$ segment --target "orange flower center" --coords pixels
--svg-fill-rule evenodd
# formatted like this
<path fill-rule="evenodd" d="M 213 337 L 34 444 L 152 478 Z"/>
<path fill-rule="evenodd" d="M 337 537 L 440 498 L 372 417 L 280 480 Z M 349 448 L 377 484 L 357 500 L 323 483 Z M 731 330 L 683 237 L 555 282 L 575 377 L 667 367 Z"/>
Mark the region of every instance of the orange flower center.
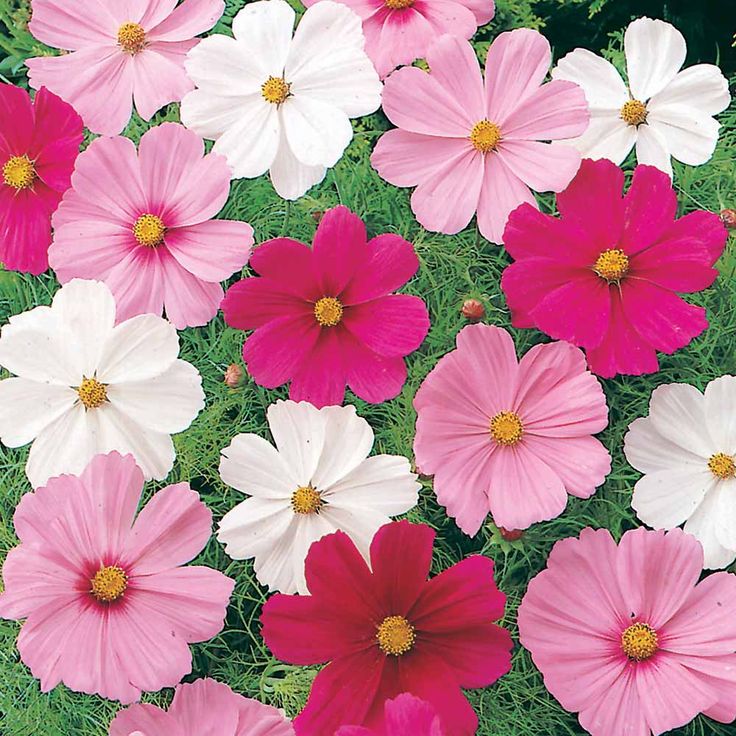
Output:
<path fill-rule="evenodd" d="M 414 0 L 384 0 L 385 7 L 393 10 L 397 10 L 404 9 L 410 7 L 414 4 Z"/>
<path fill-rule="evenodd" d="M 327 327 L 333 327 L 340 323 L 342 319 L 344 310 L 341 302 L 337 299 L 333 297 L 323 297 L 317 301 L 314 307 L 314 314 L 316 319 L 320 326 Z"/>
<path fill-rule="evenodd" d="M 389 616 L 383 620 L 381 624 L 377 627 L 376 639 L 381 650 L 387 655 L 399 656 L 404 654 L 411 650 L 414 644 L 416 636 L 414 628 L 408 620 L 402 616 Z"/>
<path fill-rule="evenodd" d="M 107 399 L 106 386 L 98 381 L 94 378 L 85 378 L 77 389 L 80 400 L 86 409 L 99 408 Z"/>
<path fill-rule="evenodd" d="M 493 440 L 497 443 L 504 446 L 512 446 L 516 444 L 521 440 L 524 431 L 522 422 L 519 416 L 515 412 L 509 411 L 502 411 L 494 416 L 491 420 L 490 425 L 490 430 Z"/>
<path fill-rule="evenodd" d="M 116 566 L 101 566 L 91 581 L 91 593 L 99 602 L 110 603 L 115 601 L 123 596 L 128 584 L 128 578 L 124 570 Z"/>
<path fill-rule="evenodd" d="M 158 246 L 163 242 L 166 231 L 166 228 L 162 220 L 158 216 L 151 214 L 144 214 L 138 218 L 133 227 L 133 233 L 137 241 L 140 245 L 153 248 Z"/>
<path fill-rule="evenodd" d="M 625 121 L 629 125 L 634 126 L 638 126 L 646 122 L 647 116 L 647 109 L 645 103 L 638 100 L 633 99 L 625 102 L 621 109 L 620 114 L 621 119 Z"/>
<path fill-rule="evenodd" d="M 716 453 L 708 460 L 708 467 L 714 476 L 724 480 L 736 476 L 736 463 L 733 456 L 728 455 L 724 453 Z"/>
<path fill-rule="evenodd" d="M 601 253 L 593 267 L 596 274 L 610 283 L 618 282 L 629 272 L 629 258 L 623 250 L 619 249 L 608 249 Z"/>
<path fill-rule="evenodd" d="M 140 52 L 146 46 L 146 34 L 142 26 L 137 23 L 130 22 L 126 22 L 118 29 L 118 43 L 124 52 L 134 55 Z"/>
<path fill-rule="evenodd" d="M 3 179 L 5 184 L 13 188 L 17 191 L 28 189 L 32 186 L 36 178 L 36 172 L 33 162 L 25 155 L 21 156 L 13 156 L 3 165 Z"/>
<path fill-rule="evenodd" d="M 621 646 L 624 652 L 629 659 L 637 661 L 643 661 L 653 656 L 658 651 L 658 636 L 656 632 L 652 627 L 645 623 L 636 623 L 625 629 L 621 636 Z"/>
<path fill-rule="evenodd" d="M 290 93 L 290 84 L 285 81 L 282 77 L 275 77 L 271 76 L 261 85 L 261 92 L 264 99 L 271 104 L 280 105 L 286 100 Z"/>
<path fill-rule="evenodd" d="M 480 152 L 485 154 L 496 148 L 501 139 L 501 131 L 498 125 L 486 119 L 483 119 L 475 124 L 472 129 L 470 135 L 470 140 L 473 146 Z"/>
<path fill-rule="evenodd" d="M 323 502 L 320 493 L 310 485 L 302 487 L 299 487 L 292 495 L 291 503 L 292 509 L 296 514 L 305 515 L 316 513 L 321 509 Z"/>

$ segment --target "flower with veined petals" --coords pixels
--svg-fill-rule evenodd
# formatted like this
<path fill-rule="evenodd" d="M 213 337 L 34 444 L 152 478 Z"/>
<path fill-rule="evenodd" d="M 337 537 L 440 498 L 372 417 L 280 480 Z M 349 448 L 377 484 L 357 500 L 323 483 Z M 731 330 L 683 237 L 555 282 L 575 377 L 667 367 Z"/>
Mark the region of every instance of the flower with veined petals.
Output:
<path fill-rule="evenodd" d="M 668 532 L 639 529 L 626 532 L 617 546 L 608 530 L 583 529 L 579 537 L 557 541 L 548 558 L 547 567 L 531 581 L 518 612 L 520 640 L 544 676 L 545 686 L 566 710 L 578 713 L 581 726 L 594 736 L 608 736 L 661 734 L 690 722 L 699 712 L 722 723 L 731 723 L 736 716 L 736 576 L 724 572 L 713 574 L 698 582 L 703 566 L 703 549 L 696 539 L 678 529 Z"/>
<path fill-rule="evenodd" d="M 478 555 L 468 557 L 428 581 L 435 533 L 430 527 L 401 521 L 386 525 L 377 532 L 370 546 L 370 567 L 347 535 L 338 531 L 312 544 L 306 562 L 306 577 L 310 595 L 273 595 L 265 604 L 261 618 L 264 640 L 275 656 L 292 664 L 309 665 L 330 662 L 315 678 L 306 707 L 293 722 L 298 736 L 326 736 L 345 724 L 376 729 L 383 722 L 385 701 L 407 691 L 424 700 L 439 714 L 445 736 L 472 736 L 477 730 L 478 718 L 460 689 L 486 687 L 509 671 L 512 642 L 509 632 L 493 623 L 504 615 L 505 597 L 494 585 L 492 560 Z"/>
<path fill-rule="evenodd" d="M 491 242 L 500 243 L 509 212 L 524 202 L 537 206 L 531 190 L 560 192 L 568 185 L 580 166 L 580 153 L 571 146 L 553 141 L 581 134 L 587 126 L 589 118 L 584 93 L 576 84 L 560 81 L 543 82 L 552 60 L 549 43 L 541 34 L 526 28 L 500 34 L 489 47 L 484 81 L 474 49 L 467 41 L 448 35 L 440 37 L 426 52 L 430 73 L 415 67 L 405 67 L 390 75 L 384 89 L 383 110 L 397 128 L 380 137 L 370 161 L 383 179 L 399 187 L 417 186 L 411 198 L 411 207 L 420 224 L 430 231 L 454 234 L 466 227 L 476 212 L 480 233 Z"/>
<path fill-rule="evenodd" d="M 629 87 L 611 63 L 587 50 L 579 48 L 566 55 L 552 71 L 552 79 L 572 81 L 584 89 L 590 107 L 591 124 L 582 136 L 569 140 L 589 159 L 607 158 L 618 164 L 622 163 L 635 145 L 638 163 L 652 165 L 672 176 L 671 157 L 690 165 L 701 165 L 711 158 L 717 142 L 720 125 L 713 117 L 727 108 L 730 101 L 728 82 L 716 65 L 700 64 L 680 71 L 686 56 L 686 41 L 678 30 L 665 21 L 640 18 L 628 25 L 624 38 Z"/>
<path fill-rule="evenodd" d="M 214 151 L 225 155 L 236 178 L 255 178 L 268 171 L 277 194 L 287 199 L 296 199 L 324 178 L 326 170 L 336 164 L 354 135 L 350 119 L 374 112 L 380 105 L 382 85 L 370 60 L 363 51 L 364 40 L 359 17 L 346 6 L 326 0 L 305 11 L 292 38 L 296 12 L 283 0 L 263 0 L 248 4 L 235 16 L 232 26 L 234 38 L 218 35 L 209 36 L 187 56 L 186 69 L 198 88 L 182 100 L 181 122 L 205 138 L 215 140 Z"/>
<path fill-rule="evenodd" d="M 516 327 L 534 327 L 553 337 L 585 348 L 591 371 L 606 378 L 620 374 L 639 375 L 658 371 L 657 351 L 670 354 L 683 347 L 708 327 L 704 308 L 685 303 L 677 294 L 699 292 L 712 284 L 719 272 L 713 267 L 723 251 L 728 233 L 716 214 L 699 210 L 677 219 L 677 196 L 667 175 L 654 167 L 638 165 L 627 193 L 623 195 L 624 173 L 607 159 L 584 161 L 573 183 L 556 197 L 560 218 L 554 218 L 524 204 L 511 214 L 504 236 L 505 246 L 515 262 L 505 269 L 501 282 Z"/>
<path fill-rule="evenodd" d="M 380 730 L 373 730 L 358 726 L 343 726 L 336 732 L 335 736 L 444 736 L 444 732 L 435 709 L 428 703 L 408 693 L 404 693 L 392 700 L 387 700 L 384 707 L 384 721 Z"/>
<path fill-rule="evenodd" d="M 150 704 L 135 704 L 119 712 L 110 725 L 109 736 L 133 736 L 137 733 L 147 736 L 196 736 L 203 734 L 218 736 L 294 736 L 294 730 L 287 718 L 277 709 L 236 693 L 227 685 L 205 677 L 192 683 L 178 685 L 170 708 L 166 711 Z"/>
<path fill-rule="evenodd" d="M 655 528 L 671 529 L 685 522 L 684 530 L 698 539 L 704 548 L 704 564 L 706 568 L 723 568 L 736 559 L 736 427 L 731 420 L 736 414 L 736 377 L 723 376 L 707 384 L 704 394 L 691 385 L 674 383 L 657 387 L 651 395 L 649 416 L 636 419 L 630 426 L 625 438 L 624 451 L 630 464 L 645 475 L 634 486 L 632 505 L 641 521 Z"/>
<path fill-rule="evenodd" d="M 225 9 L 224 0 L 185 0 L 177 6 L 175 0 L 88 0 L 71 2 L 67 0 L 32 0 L 32 18 L 28 27 L 33 36 L 45 44 L 71 52 L 58 56 L 44 56 L 28 59 L 29 83 L 33 88 L 46 87 L 74 106 L 92 132 L 111 136 L 119 134 L 130 120 L 134 100 L 139 116 L 149 121 L 154 113 L 168 103 L 178 101 L 194 87 L 184 69 L 184 57 L 200 40 L 194 37 L 212 28 Z"/>
<path fill-rule="evenodd" d="M 582 351 L 564 342 L 535 346 L 518 362 L 512 337 L 503 328 L 487 325 L 466 326 L 457 336 L 457 349 L 442 358 L 425 380 L 413 400 L 418 419 L 413 451 L 422 471 L 434 475 L 433 485 L 439 501 L 466 534 L 475 535 L 490 511 L 495 523 L 509 529 L 526 529 L 533 523 L 557 517 L 564 511 L 569 494 L 588 499 L 610 471 L 611 459 L 607 450 L 593 435 L 607 427 L 607 401 L 598 380 L 588 371 Z"/>
<path fill-rule="evenodd" d="M 0 260 L 6 269 L 22 271 L 38 275 L 48 268 L 47 252 L 51 241 L 51 216 L 70 184 L 70 179 L 83 137 L 83 123 L 72 107 L 44 88 L 38 91 L 33 102 L 25 90 L 6 84 L 0 84 L 0 166 L 2 173 L 0 180 Z"/>
<path fill-rule="evenodd" d="M 337 0 L 350 8 L 361 17 L 363 30 L 366 40 L 366 52 L 373 62 L 382 79 L 398 66 L 411 63 L 418 58 L 424 58 L 431 43 L 440 35 L 448 34 L 467 39 L 472 38 L 478 28 L 491 20 L 495 12 L 495 0 L 398 0 Z M 303 0 L 305 6 L 309 7 L 319 0 Z"/>
<path fill-rule="evenodd" d="M 420 486 L 407 458 L 389 455 L 368 457 L 375 439 L 370 425 L 357 415 L 354 406 L 317 408 L 306 402 L 280 401 L 268 407 L 267 418 L 277 448 L 255 434 L 239 434 L 223 452 L 219 473 L 225 483 L 251 496 L 227 513 L 219 524 L 218 539 L 225 544 L 227 553 L 235 559 L 255 557 L 254 567 L 259 582 L 283 593 L 307 593 L 304 571 L 304 562 L 311 544 L 327 534 L 340 530 L 346 532 L 366 558 L 373 535 L 395 515 L 403 514 L 416 505 Z"/>
<path fill-rule="evenodd" d="M 143 474 L 132 456 L 113 453 L 94 457 L 81 474 L 56 477 L 23 497 L 14 514 L 14 525 L 22 544 L 10 551 L 3 566 L 4 593 L 0 594 L 0 617 L 26 620 L 17 641 L 21 659 L 39 680 L 45 693 L 61 682 L 74 690 L 128 703 L 139 699 L 142 692 L 175 686 L 191 670 L 192 659 L 188 644 L 210 639 L 221 632 L 234 581 L 213 568 L 185 565 L 201 551 L 211 535 L 212 514 L 186 482 L 169 486 L 156 493 L 135 518 L 143 487 Z"/>
<path fill-rule="evenodd" d="M 200 376 L 195 367 L 178 358 L 179 342 L 175 327 L 160 317 L 146 313 L 116 325 L 115 301 L 105 283 L 75 279 L 57 292 L 50 307 L 42 306 L 12 317 L 0 332 L 0 365 L 17 376 L 0 381 L 0 439 L 8 447 L 19 447 L 33 442 L 25 469 L 34 488 L 59 473 L 80 473 L 94 455 L 115 450 L 132 454 L 148 479 L 165 479 L 173 465 L 175 453 L 170 434 L 185 431 L 205 404 Z"/>
<path fill-rule="evenodd" d="M 363 220 L 342 205 L 325 212 L 315 234 L 313 248 L 289 238 L 276 238 L 257 247 L 249 263 L 261 278 L 247 278 L 230 287 L 221 306 L 228 326 L 255 331 L 244 344 L 243 355 L 249 374 L 259 384 L 271 389 L 291 381 L 290 398 L 296 401 L 306 400 L 318 406 L 342 403 L 347 383 L 357 396 L 373 404 L 398 396 L 408 375 L 404 358 L 419 347 L 429 330 L 429 318 L 425 304 L 419 297 L 392 293 L 416 273 L 419 263 L 411 244 L 396 234 L 382 234 L 368 241 Z"/>
<path fill-rule="evenodd" d="M 224 157 L 205 153 L 202 139 L 179 124 L 165 123 L 144 133 L 137 153 L 133 142 L 122 137 L 96 139 L 78 159 L 71 186 L 53 218 L 54 241 L 49 251 L 49 262 L 63 284 L 76 277 L 105 281 L 116 299 L 118 321 L 146 313 L 165 315 L 178 329 L 204 325 L 216 315 L 224 293 L 220 283 L 241 269 L 248 259 L 253 241 L 253 228 L 245 222 L 212 219 L 226 203 L 230 189 L 230 172 Z"/>

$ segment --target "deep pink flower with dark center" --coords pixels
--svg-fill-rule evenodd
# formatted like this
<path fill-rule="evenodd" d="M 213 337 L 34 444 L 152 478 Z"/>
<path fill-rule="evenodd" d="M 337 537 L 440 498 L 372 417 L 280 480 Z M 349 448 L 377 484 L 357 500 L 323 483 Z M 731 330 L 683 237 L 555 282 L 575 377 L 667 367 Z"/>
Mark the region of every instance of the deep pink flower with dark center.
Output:
<path fill-rule="evenodd" d="M 698 210 L 676 220 L 677 198 L 668 176 L 654 167 L 637 165 L 629 191 L 623 196 L 624 173 L 609 160 L 585 160 L 570 186 L 556 197 L 560 218 L 543 214 L 525 203 L 512 212 L 504 234 L 504 244 L 515 262 L 505 270 L 501 283 L 516 327 L 535 327 L 556 339 L 564 340 L 585 349 L 591 370 L 604 378 L 620 374 L 639 375 L 658 371 L 657 351 L 670 354 L 687 345 L 708 327 L 704 308 L 688 304 L 676 294 L 699 292 L 712 284 L 719 272 L 713 267 L 725 248 L 727 231 L 716 214 Z"/>
<path fill-rule="evenodd" d="M 396 234 L 381 234 L 368 242 L 364 222 L 347 208 L 341 205 L 325 212 L 314 238 L 313 248 L 287 237 L 270 240 L 255 250 L 249 264 L 261 277 L 242 280 L 230 288 L 221 304 L 228 326 L 255 331 L 246 341 L 242 354 L 253 379 L 265 388 L 275 388 L 291 380 L 290 399 L 309 401 L 318 407 L 342 403 L 347 384 L 357 396 L 373 404 L 397 397 L 408 375 L 404 358 L 420 346 L 430 328 L 426 304 L 419 297 L 392 293 L 412 277 L 420 264 L 411 244 Z"/>
<path fill-rule="evenodd" d="M 336 732 L 335 736 L 445 736 L 439 717 L 432 706 L 408 693 L 405 693 L 385 703 L 383 727 L 377 731 L 359 726 L 343 726 Z"/>
<path fill-rule="evenodd" d="M 470 556 L 428 581 L 435 533 L 430 527 L 402 521 L 385 525 L 376 534 L 370 548 L 370 568 L 346 533 L 339 532 L 325 536 L 311 547 L 306 562 L 306 580 L 311 595 L 274 595 L 264 606 L 262 617 L 264 639 L 276 657 L 299 666 L 330 662 L 314 680 L 306 707 L 293 723 L 298 736 L 324 736 L 347 724 L 373 729 L 382 727 L 385 701 L 407 691 L 427 702 L 438 714 L 446 736 L 473 736 L 479 720 L 460 689 L 487 687 L 509 671 L 512 642 L 508 632 L 493 622 L 504 616 L 505 596 L 494 585 L 492 560 L 481 556 Z"/>
<path fill-rule="evenodd" d="M 0 84 L 0 165 L 2 172 L 0 183 L 0 260 L 7 269 L 39 274 L 48 268 L 47 252 L 51 241 L 51 216 L 56 209 L 64 193 L 70 187 L 70 179 L 83 137 L 83 122 L 72 107 L 44 88 L 40 89 L 32 102 L 26 91 L 8 84 Z"/>

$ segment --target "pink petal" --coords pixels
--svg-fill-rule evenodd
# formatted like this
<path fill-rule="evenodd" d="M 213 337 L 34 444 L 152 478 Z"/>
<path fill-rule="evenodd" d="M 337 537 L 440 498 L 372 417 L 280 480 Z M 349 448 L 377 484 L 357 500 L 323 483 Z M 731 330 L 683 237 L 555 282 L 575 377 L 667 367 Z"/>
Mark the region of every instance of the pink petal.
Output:
<path fill-rule="evenodd" d="M 580 710 L 579 721 L 584 729 L 599 736 L 615 736 L 627 732 L 632 736 L 650 736 L 650 731 L 636 686 L 635 673 L 629 669 L 622 669 L 618 659 L 616 665 L 608 664 L 599 675 L 594 696 L 586 698 Z M 586 681 L 580 676 L 586 674 L 580 671 L 570 684 L 580 688 L 579 683 Z M 595 663 L 600 667 L 600 660 Z"/>
<path fill-rule="evenodd" d="M 104 3 L 99 0 L 90 0 L 83 5 L 71 5 L 63 0 L 34 0 L 32 17 L 28 27 L 33 36 L 48 46 L 69 50 L 75 50 L 84 46 L 109 44 L 111 40 L 116 37 L 119 25 Z"/>
<path fill-rule="evenodd" d="M 687 293 L 700 291 L 712 285 L 718 275 L 718 271 L 711 267 L 711 254 L 707 246 L 700 239 L 685 237 L 679 240 L 666 239 L 638 253 L 630 263 L 630 275 L 634 278 L 647 280 L 666 290 Z"/>
<path fill-rule="evenodd" d="M 662 236 L 661 242 L 668 242 L 691 238 L 698 238 L 708 249 L 713 263 L 721 256 L 728 236 L 728 232 L 718 216 L 714 213 L 701 210 L 689 213 L 675 221 Z"/>
<path fill-rule="evenodd" d="M 48 258 L 47 253 L 51 240 L 51 227 L 49 211 L 45 201 L 32 190 L 24 190 L 17 194 L 9 187 L 3 185 L 0 189 L 0 260 L 8 270 L 15 270 L 38 275 L 44 272 L 48 267 Z M 46 188 L 48 193 L 52 192 L 42 184 L 35 186 L 36 192 L 42 187 Z"/>
<path fill-rule="evenodd" d="M 378 10 L 364 20 L 363 27 L 366 38 L 366 52 L 372 60 L 379 75 L 382 79 L 399 66 L 411 63 L 425 54 L 435 35 L 432 26 L 416 8 L 410 7 L 396 11 L 390 9 L 382 3 Z"/>
<path fill-rule="evenodd" d="M 476 24 L 479 26 L 484 25 L 490 21 L 494 16 L 495 12 L 495 5 L 494 0 L 456 0 L 473 12 L 476 18 Z"/>
<path fill-rule="evenodd" d="M 268 278 L 247 278 L 237 282 L 228 290 L 221 305 L 227 325 L 243 330 L 257 329 L 278 318 L 292 316 L 309 316 L 313 321 L 313 304 L 281 290 L 281 285 Z"/>
<path fill-rule="evenodd" d="M 292 401 L 307 401 L 319 407 L 342 404 L 346 385 L 345 348 L 347 334 L 341 327 L 340 332 L 332 328 L 320 328 L 315 331 L 318 337 L 307 357 L 295 363 L 292 372 L 289 396 Z M 309 325 L 310 341 L 315 333 L 314 316 L 309 316 Z"/>
<path fill-rule="evenodd" d="M 499 145 L 496 155 L 506 164 L 507 168 L 522 180 L 527 186 L 536 191 L 552 191 L 559 192 L 565 189 L 578 171 L 581 162 L 580 153 L 570 146 L 532 141 L 522 141 L 508 140 Z"/>
<path fill-rule="evenodd" d="M 34 131 L 34 110 L 28 93 L 22 89 L 9 84 L 0 83 L 0 112 L 2 123 L 0 131 L 0 142 L 6 154 L 15 155 L 21 155 L 27 152 L 31 144 Z"/>
<path fill-rule="evenodd" d="M 346 207 L 341 205 L 328 210 L 324 213 L 313 239 L 312 255 L 312 265 L 318 277 L 322 291 L 321 296 L 339 296 L 357 270 L 363 258 L 367 241 L 366 229 L 363 220 Z"/>
<path fill-rule="evenodd" d="M 736 717 L 736 699 L 734 695 L 733 680 L 733 672 L 734 658 L 732 653 L 721 657 L 694 657 L 680 658 L 689 669 L 696 672 L 701 680 L 713 691 L 718 695 L 718 701 L 713 705 L 703 710 L 703 715 L 723 723 L 731 724 Z"/>
<path fill-rule="evenodd" d="M 407 370 L 403 357 L 386 357 L 371 351 L 361 343 L 351 337 L 343 347 L 347 383 L 355 395 L 367 402 L 376 404 L 393 399 L 400 393 L 407 379 Z"/>
<path fill-rule="evenodd" d="M 135 704 L 118 712 L 110 725 L 109 736 L 130 736 L 138 731 L 153 736 L 160 734 L 166 734 L 170 736 L 186 736 L 186 732 L 182 728 L 178 722 L 167 713 L 155 706 L 147 704 Z"/>
<path fill-rule="evenodd" d="M 187 75 L 182 62 L 177 64 L 178 59 L 163 54 L 166 44 L 162 42 L 154 42 L 133 57 L 134 86 L 133 91 L 136 109 L 144 120 L 149 121 L 156 111 L 168 103 L 182 100 L 184 96 L 196 87 Z"/>
<path fill-rule="evenodd" d="M 140 314 L 149 314 L 162 315 L 164 300 L 164 284 L 163 269 L 158 250 L 139 246 L 131 249 L 104 277 L 106 283 L 115 297 L 117 322 L 121 322 Z"/>
<path fill-rule="evenodd" d="M 466 7 L 464 3 L 453 0 L 434 0 L 430 2 L 426 0 L 418 0 L 412 7 L 421 13 L 432 27 L 435 36 L 447 34 L 460 40 L 465 39 L 470 39 L 475 33 L 479 24 L 472 10 Z M 482 79 L 479 69 L 477 78 L 480 83 L 480 94 L 475 97 L 482 104 Z M 430 67 L 436 74 L 437 64 L 436 60 L 428 62 Z M 426 58 L 429 60 L 432 50 L 431 46 Z M 468 80 L 467 76 L 460 84 L 465 85 Z M 474 51 L 472 53 L 477 67 L 477 62 Z"/>
<path fill-rule="evenodd" d="M 268 241 L 259 246 L 254 250 L 250 260 L 250 265 L 253 270 L 260 275 L 271 279 L 278 284 L 282 290 L 315 302 L 324 295 L 321 291 L 321 285 L 318 280 L 312 259 L 312 249 L 303 243 L 289 238 L 277 238 Z"/>
<path fill-rule="evenodd" d="M 147 35 L 151 41 L 183 41 L 191 39 L 211 29 L 222 15 L 225 9 L 224 0 L 185 0 L 164 20 L 150 30 Z"/>

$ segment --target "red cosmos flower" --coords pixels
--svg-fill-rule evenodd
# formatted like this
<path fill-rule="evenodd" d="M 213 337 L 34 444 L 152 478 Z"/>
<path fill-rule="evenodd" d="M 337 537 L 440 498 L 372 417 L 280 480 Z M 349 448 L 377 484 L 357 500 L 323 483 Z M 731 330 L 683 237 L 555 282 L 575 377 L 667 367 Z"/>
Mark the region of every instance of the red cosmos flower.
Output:
<path fill-rule="evenodd" d="M 264 639 L 276 657 L 296 665 L 309 665 L 330 662 L 314 680 L 307 706 L 293 723 L 298 736 L 326 736 L 345 724 L 376 728 L 383 721 L 385 701 L 406 691 L 427 702 L 440 716 L 445 736 L 473 736 L 479 721 L 460 688 L 478 688 L 487 686 L 509 671 L 512 642 L 509 632 L 493 623 L 504 614 L 505 598 L 493 581 L 493 561 L 481 556 L 471 556 L 428 581 L 435 533 L 431 528 L 402 521 L 384 525 L 374 536 L 370 551 L 370 569 L 349 537 L 341 532 L 328 535 L 312 545 L 306 561 L 306 577 L 311 596 L 275 595 L 266 602 L 262 616 Z"/>
<path fill-rule="evenodd" d="M 65 191 L 69 188 L 71 175 L 83 136 L 83 122 L 72 107 L 44 88 L 39 90 L 33 103 L 25 90 L 6 84 L 0 84 L 0 166 L 3 170 L 0 185 L 0 259 L 7 269 L 40 274 L 48 268 L 47 252 L 51 241 L 51 216 L 56 209 Z"/>
<path fill-rule="evenodd" d="M 713 266 L 722 253 L 728 233 L 716 214 L 698 210 L 676 220 L 677 198 L 668 176 L 654 167 L 637 165 L 628 193 L 623 196 L 624 173 L 609 160 L 584 160 L 577 176 L 566 190 L 556 196 L 560 219 L 544 214 L 525 204 L 511 214 L 503 237 L 506 248 L 515 261 L 505 270 L 501 283 L 516 327 L 535 327 L 552 337 L 585 348 L 591 370 L 604 378 L 622 374 L 639 375 L 658 371 L 657 351 L 670 354 L 685 346 L 708 327 L 704 308 L 685 303 L 676 293 L 693 293 L 711 286 L 718 273 Z"/>

